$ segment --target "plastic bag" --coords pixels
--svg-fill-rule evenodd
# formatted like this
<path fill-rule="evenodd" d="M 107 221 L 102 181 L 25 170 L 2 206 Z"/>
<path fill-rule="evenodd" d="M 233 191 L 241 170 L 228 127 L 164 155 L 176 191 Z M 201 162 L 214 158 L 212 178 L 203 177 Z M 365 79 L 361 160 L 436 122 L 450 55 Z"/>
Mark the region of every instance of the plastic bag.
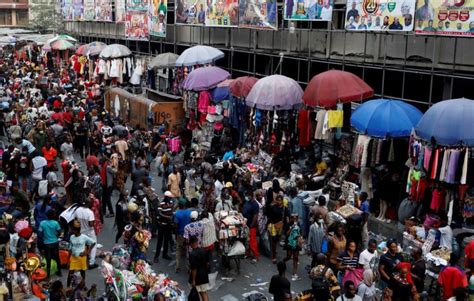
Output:
<path fill-rule="evenodd" d="M 246 250 L 245 251 L 245 247 L 242 242 L 238 241 L 236 241 L 232 246 L 231 250 L 229 251 L 228 256 L 233 256 L 244 255 Z"/>
<path fill-rule="evenodd" d="M 216 272 L 208 274 L 209 282 L 209 291 L 213 289 L 215 287 L 216 283 L 216 277 L 217 279 L 218 272 Z"/>
<path fill-rule="evenodd" d="M 192 287 L 192 288 L 188 296 L 188 301 L 200 301 L 200 297 L 198 292 L 196 288 L 197 287 Z"/>

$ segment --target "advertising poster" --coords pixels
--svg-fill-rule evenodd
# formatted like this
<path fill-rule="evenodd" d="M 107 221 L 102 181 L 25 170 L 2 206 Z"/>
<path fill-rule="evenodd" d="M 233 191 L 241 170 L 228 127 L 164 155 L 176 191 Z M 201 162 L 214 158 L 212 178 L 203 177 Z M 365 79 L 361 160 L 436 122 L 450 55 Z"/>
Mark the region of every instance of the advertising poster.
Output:
<path fill-rule="evenodd" d="M 148 16 L 147 12 L 141 12 L 127 11 L 126 17 L 125 28 L 125 35 L 127 39 L 136 40 L 148 40 L 149 35 L 148 24 Z"/>
<path fill-rule="evenodd" d="M 458 36 L 474 36 L 474 0 L 419 0 L 417 4 L 415 29 L 416 33 Z"/>
<path fill-rule="evenodd" d="M 248 28 L 278 30 L 277 9 L 277 5 L 276 0 L 239 0 L 239 27 Z"/>
<path fill-rule="evenodd" d="M 83 19 L 83 1 L 81 0 L 73 0 L 73 21 L 82 21 Z"/>
<path fill-rule="evenodd" d="M 111 22 L 113 21 L 112 14 L 112 4 L 111 0 L 96 0 L 95 15 L 95 17 L 96 21 L 107 22 Z"/>
<path fill-rule="evenodd" d="M 64 0 L 62 3 L 62 10 L 63 16 L 65 21 L 72 21 L 73 19 L 73 4 L 72 0 Z"/>
<path fill-rule="evenodd" d="M 347 8 L 345 22 L 345 27 L 347 30 L 372 31 L 412 31 L 414 26 L 415 0 L 347 0 Z"/>
<path fill-rule="evenodd" d="M 148 0 L 126 0 L 126 11 L 138 11 L 147 12 L 149 8 L 149 4 Z"/>
<path fill-rule="evenodd" d="M 175 24 L 200 25 L 205 25 L 206 4 L 206 0 L 176 0 L 175 5 Z"/>
<path fill-rule="evenodd" d="M 284 20 L 305 21 L 332 21 L 333 4 L 333 0 L 310 0 L 306 1 L 292 0 L 285 0 L 284 11 Z"/>
<path fill-rule="evenodd" d="M 115 0 L 115 22 L 118 23 L 122 23 L 126 21 L 126 15 L 125 4 L 125 0 Z"/>
<path fill-rule="evenodd" d="M 83 21 L 94 21 L 95 19 L 95 0 L 83 0 L 84 4 L 83 9 Z"/>
<path fill-rule="evenodd" d="M 205 17 L 205 25 L 208 26 L 224 26 L 222 27 L 238 26 L 238 11 L 239 7 L 238 0 L 208 0 L 206 12 Z"/>
<path fill-rule="evenodd" d="M 155 36 L 162 37 L 166 37 L 167 7 L 167 0 L 151 0 L 150 4 L 149 17 L 150 35 Z"/>

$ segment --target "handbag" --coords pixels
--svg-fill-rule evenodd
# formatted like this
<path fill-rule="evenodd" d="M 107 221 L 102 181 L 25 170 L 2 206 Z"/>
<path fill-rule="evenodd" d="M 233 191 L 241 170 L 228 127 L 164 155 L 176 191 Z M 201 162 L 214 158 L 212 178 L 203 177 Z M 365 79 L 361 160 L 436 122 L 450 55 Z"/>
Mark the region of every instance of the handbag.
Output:
<path fill-rule="evenodd" d="M 193 286 L 188 296 L 188 301 L 200 301 L 200 297 L 198 292 L 195 286 Z"/>
<path fill-rule="evenodd" d="M 297 245 L 300 250 L 303 248 L 304 244 L 304 240 L 302 236 L 301 235 L 297 237 Z"/>

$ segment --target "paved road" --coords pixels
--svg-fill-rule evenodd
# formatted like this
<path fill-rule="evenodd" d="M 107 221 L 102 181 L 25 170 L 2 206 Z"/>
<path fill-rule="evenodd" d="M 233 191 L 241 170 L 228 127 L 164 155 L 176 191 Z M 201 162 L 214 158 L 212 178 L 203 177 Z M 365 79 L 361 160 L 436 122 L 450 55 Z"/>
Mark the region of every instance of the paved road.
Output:
<path fill-rule="evenodd" d="M 242 300 L 242 294 L 255 290 L 263 293 L 272 299 L 268 292 L 268 286 L 271 276 L 276 274 L 276 266 L 272 264 L 269 258 L 262 256 L 260 261 L 254 264 L 245 259 L 241 261 L 241 270 L 239 275 L 233 270 L 228 277 L 232 279 L 222 279 L 224 276 L 220 266 L 218 258 L 215 258 L 213 264 L 218 272 L 215 288 L 210 293 L 210 300 L 216 300 L 231 301 Z M 186 270 L 182 269 L 180 273 L 175 274 L 174 261 L 165 260 L 160 258 L 160 262 L 153 265 L 153 269 L 158 273 L 164 273 L 169 275 L 171 279 L 178 281 L 181 287 L 187 292 L 190 292 L 187 285 L 188 275 Z M 103 230 L 98 237 L 98 242 L 103 245 L 103 250 L 111 250 L 114 245 L 116 230 L 114 227 L 114 218 L 105 218 Z M 310 263 L 310 258 L 306 255 L 302 255 L 300 258 L 299 274 L 302 280 L 295 281 L 291 281 L 291 288 L 294 295 L 306 289 L 310 288 L 310 281 L 305 271 L 304 267 Z M 104 282 L 99 269 L 95 269 L 87 272 L 86 277 L 86 283 L 88 287 L 93 283 L 97 284 L 99 295 L 103 293 L 104 289 Z M 161 188 L 161 179 L 153 170 L 153 187 L 159 192 Z M 152 239 L 148 253 L 148 258 L 152 260 L 156 246 L 156 240 Z M 288 270 L 287 277 L 291 279 L 291 270 L 292 264 L 291 261 L 287 263 Z M 112 201 L 114 205 L 118 198 L 118 194 L 115 190 Z M 281 248 L 279 251 L 279 259 L 283 258 L 285 251 Z M 76 155 L 77 162 L 80 162 L 80 166 L 85 170 L 84 165 Z M 131 183 L 129 180 L 126 187 L 130 191 L 131 189 Z M 252 286 L 252 284 L 258 284 L 258 286 Z"/>

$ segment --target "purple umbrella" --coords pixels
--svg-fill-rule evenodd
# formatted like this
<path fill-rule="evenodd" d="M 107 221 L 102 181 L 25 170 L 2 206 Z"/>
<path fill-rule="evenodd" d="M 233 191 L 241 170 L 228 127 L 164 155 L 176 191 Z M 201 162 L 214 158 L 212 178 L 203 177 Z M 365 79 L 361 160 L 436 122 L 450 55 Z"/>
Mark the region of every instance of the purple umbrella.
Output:
<path fill-rule="evenodd" d="M 271 75 L 257 81 L 246 98 L 246 102 L 247 106 L 254 107 L 264 110 L 288 110 L 293 108 L 294 106 L 302 103 L 303 90 L 296 81 L 288 77 L 280 75 Z"/>
<path fill-rule="evenodd" d="M 189 73 L 187 77 L 184 82 L 184 89 L 189 90 L 200 91 L 207 90 L 213 88 L 223 81 L 229 78 L 230 74 L 226 71 L 218 67 L 210 66 L 212 67 L 204 67 L 196 69 Z"/>

